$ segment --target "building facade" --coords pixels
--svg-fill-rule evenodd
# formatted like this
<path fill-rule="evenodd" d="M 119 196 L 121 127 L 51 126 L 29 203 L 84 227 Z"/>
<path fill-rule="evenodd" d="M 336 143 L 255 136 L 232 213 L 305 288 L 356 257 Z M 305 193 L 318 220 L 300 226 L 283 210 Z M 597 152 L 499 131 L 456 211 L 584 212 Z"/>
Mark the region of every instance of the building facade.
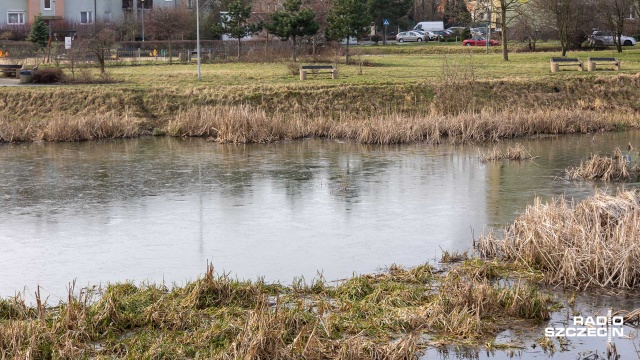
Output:
<path fill-rule="evenodd" d="M 36 16 L 42 15 L 46 21 L 56 20 L 80 24 L 91 24 L 98 20 L 115 21 L 129 15 L 139 17 L 143 11 L 147 12 L 156 7 L 167 7 L 188 6 L 189 0 L 0 0 L 0 26 L 23 26 L 31 24 Z"/>

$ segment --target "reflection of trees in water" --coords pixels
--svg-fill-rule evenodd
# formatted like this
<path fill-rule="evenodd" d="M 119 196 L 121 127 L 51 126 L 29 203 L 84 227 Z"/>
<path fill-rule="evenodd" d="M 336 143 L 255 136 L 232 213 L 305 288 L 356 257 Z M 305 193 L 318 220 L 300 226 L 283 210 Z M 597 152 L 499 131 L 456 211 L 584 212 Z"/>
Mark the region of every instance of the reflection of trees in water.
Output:
<path fill-rule="evenodd" d="M 201 191 L 218 193 L 224 197 L 243 197 L 255 184 L 268 180 L 292 197 L 300 196 L 308 189 L 326 185 L 333 195 L 346 201 L 358 196 L 363 183 L 385 171 L 393 163 L 386 155 L 399 152 L 396 148 L 312 140 L 287 143 L 242 145 L 223 145 L 208 143 L 199 139 L 182 140 L 167 138 L 146 138 L 142 139 L 56 144 L 7 145 L 0 161 L 5 171 L 0 174 L 1 204 L 4 209 L 39 208 L 44 212 L 72 204 L 80 212 L 83 208 L 115 202 L 130 203 L 143 197 L 165 194 L 188 195 Z"/>

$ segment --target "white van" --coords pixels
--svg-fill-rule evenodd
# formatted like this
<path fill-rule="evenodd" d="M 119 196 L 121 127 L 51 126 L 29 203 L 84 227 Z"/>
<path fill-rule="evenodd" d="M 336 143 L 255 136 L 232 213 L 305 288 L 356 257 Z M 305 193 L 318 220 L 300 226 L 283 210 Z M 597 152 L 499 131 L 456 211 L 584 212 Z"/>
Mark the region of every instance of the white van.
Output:
<path fill-rule="evenodd" d="M 417 23 L 413 29 L 413 30 L 432 31 L 443 31 L 444 29 L 444 25 L 443 21 L 430 21 L 428 22 L 421 22 Z"/>

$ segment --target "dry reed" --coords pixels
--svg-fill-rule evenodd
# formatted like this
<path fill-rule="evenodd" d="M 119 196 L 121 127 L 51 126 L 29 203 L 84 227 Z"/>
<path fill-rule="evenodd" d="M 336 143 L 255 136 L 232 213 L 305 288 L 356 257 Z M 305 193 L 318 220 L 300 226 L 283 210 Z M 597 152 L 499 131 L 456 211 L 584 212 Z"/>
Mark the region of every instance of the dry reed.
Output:
<path fill-rule="evenodd" d="M 311 136 L 335 139 L 352 139 L 361 143 L 374 144 L 393 144 L 417 142 L 436 144 L 445 141 L 452 143 L 461 143 L 495 141 L 506 138 L 514 138 L 544 134 L 563 134 L 580 132 L 584 133 L 599 130 L 613 130 L 620 122 L 640 120 L 640 118 L 626 117 L 615 114 L 601 114 L 591 111 L 547 110 L 524 111 L 518 110 L 499 112 L 466 113 L 455 115 L 408 115 L 397 113 L 363 116 L 345 113 L 341 113 L 331 116 L 318 116 L 294 111 L 269 113 L 261 109 L 244 106 L 203 107 L 186 110 L 170 121 L 167 127 L 167 133 L 174 136 L 205 136 L 219 142 L 245 143 L 250 142 L 265 142 L 289 139 L 297 139 Z M 521 149 L 515 149 L 508 156 L 525 158 L 530 155 Z"/>
<path fill-rule="evenodd" d="M 551 284 L 579 288 L 585 288 L 592 286 L 632 289 L 640 286 L 640 199 L 640 191 L 620 192 L 616 197 L 598 193 L 592 197 L 576 205 L 562 198 L 556 199 L 544 204 L 537 198 L 513 224 L 504 230 L 504 235 L 500 238 L 493 233 L 481 237 L 477 246 L 481 255 L 488 257 L 499 257 L 504 260 L 521 262 L 543 273 L 545 281 Z"/>
<path fill-rule="evenodd" d="M 509 160 L 515 161 L 530 160 L 535 158 L 520 144 L 516 144 L 515 147 L 508 147 L 506 152 L 502 152 L 497 146 L 492 149 L 489 153 L 479 155 L 482 162 Z"/>
<path fill-rule="evenodd" d="M 570 168 L 566 170 L 567 176 L 572 180 L 602 180 L 606 181 L 615 180 L 624 180 L 630 177 L 634 173 L 638 173 L 638 166 L 631 168 L 628 160 L 619 148 L 616 148 L 611 157 L 605 156 L 593 155 L 586 163 L 582 162 L 579 167 Z"/>
<path fill-rule="evenodd" d="M 4 118 L 0 116 L 0 142 L 47 141 L 77 141 L 110 138 L 127 138 L 139 136 L 142 132 L 139 119 L 125 115 L 118 115 L 112 113 L 95 116 L 56 116 L 30 120 L 26 122 Z"/>

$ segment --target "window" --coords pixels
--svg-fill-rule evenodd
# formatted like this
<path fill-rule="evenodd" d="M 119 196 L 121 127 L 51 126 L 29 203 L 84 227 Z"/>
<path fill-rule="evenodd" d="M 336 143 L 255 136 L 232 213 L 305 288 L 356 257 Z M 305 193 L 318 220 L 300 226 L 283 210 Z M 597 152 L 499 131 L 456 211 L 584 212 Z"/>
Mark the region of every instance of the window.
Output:
<path fill-rule="evenodd" d="M 51 10 L 52 6 L 51 8 L 51 0 L 44 0 L 44 10 Z"/>
<path fill-rule="evenodd" d="M 25 23 L 25 13 L 23 12 L 8 12 L 7 15 L 7 23 L 11 25 L 24 25 Z"/>
<path fill-rule="evenodd" d="M 93 22 L 93 16 L 92 12 L 81 12 L 80 21 L 81 24 L 92 24 Z"/>

